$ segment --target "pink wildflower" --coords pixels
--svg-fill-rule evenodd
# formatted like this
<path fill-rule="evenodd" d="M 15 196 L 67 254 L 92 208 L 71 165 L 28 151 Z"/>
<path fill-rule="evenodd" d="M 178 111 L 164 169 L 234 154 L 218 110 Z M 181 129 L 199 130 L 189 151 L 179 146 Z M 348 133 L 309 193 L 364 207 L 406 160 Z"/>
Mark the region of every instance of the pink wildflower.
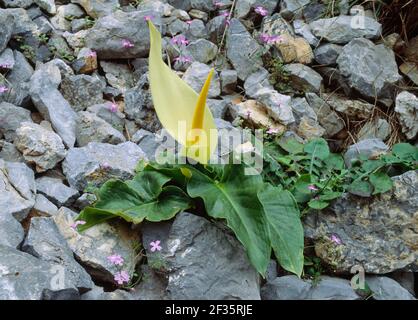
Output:
<path fill-rule="evenodd" d="M 230 13 L 226 11 L 227 12 L 220 13 L 219 16 L 228 17 L 229 17 Z"/>
<path fill-rule="evenodd" d="M 73 229 L 75 232 L 77 229 L 78 225 L 85 225 L 86 223 L 86 221 L 82 220 L 78 220 L 76 221 L 70 226 L 72 230 Z"/>
<path fill-rule="evenodd" d="M 124 271 L 119 271 L 121 272 L 117 272 L 114 276 L 114 280 L 120 285 L 122 285 L 126 282 L 127 283 L 129 283 L 130 279 L 128 272 Z"/>
<path fill-rule="evenodd" d="M 228 26 L 229 28 L 231 20 L 228 18 L 226 18 L 225 21 L 226 26 Z"/>
<path fill-rule="evenodd" d="M 341 245 L 342 244 L 342 240 L 340 238 L 337 234 L 332 234 L 331 237 L 331 241 L 338 245 Z"/>
<path fill-rule="evenodd" d="M 308 188 L 310 191 L 318 191 L 318 188 L 314 185 L 309 185 Z"/>
<path fill-rule="evenodd" d="M 214 4 L 214 6 L 218 8 L 224 6 L 224 3 L 217 1 L 215 1 Z"/>
<path fill-rule="evenodd" d="M 162 247 L 160 245 L 160 240 L 157 240 L 150 243 L 150 245 L 151 249 L 150 247 L 151 252 L 160 251 L 162 250 Z"/>
<path fill-rule="evenodd" d="M 277 134 L 279 133 L 279 129 L 277 128 L 270 128 L 265 132 L 268 134 Z"/>
<path fill-rule="evenodd" d="M 10 69 L 11 65 L 8 63 L 2 63 L 1 65 L 0 63 L 0 68 L 5 69 Z"/>
<path fill-rule="evenodd" d="M 255 6 L 255 12 L 261 15 L 262 16 L 266 16 L 268 13 L 267 9 L 265 9 L 265 8 L 261 6 L 257 6 L 256 8 Z"/>
<path fill-rule="evenodd" d="M 0 93 L 4 93 L 8 91 L 10 90 L 5 86 L 3 85 L 0 85 Z"/>
<path fill-rule="evenodd" d="M 109 107 L 109 111 L 113 113 L 116 113 L 118 111 L 118 107 L 116 103 L 114 102 L 110 104 Z"/>
<path fill-rule="evenodd" d="M 277 35 L 269 35 L 264 33 L 260 35 L 260 40 L 264 43 L 269 44 L 273 44 L 277 42 L 281 42 L 283 38 L 281 36 Z"/>
<path fill-rule="evenodd" d="M 124 39 L 122 42 L 123 47 L 126 48 L 130 48 L 134 47 L 134 45 L 130 40 Z"/>
<path fill-rule="evenodd" d="M 249 110 L 246 111 L 246 116 L 249 118 L 251 115 L 251 111 Z"/>
<path fill-rule="evenodd" d="M 113 255 L 107 257 L 107 258 L 111 264 L 122 266 L 124 262 L 124 260 L 121 256 L 117 254 L 113 254 Z"/>
<path fill-rule="evenodd" d="M 189 20 L 185 21 L 188 25 L 191 25 L 193 21 L 194 20 Z"/>
<path fill-rule="evenodd" d="M 188 44 L 189 42 L 184 35 L 178 35 L 174 37 L 169 41 L 173 44 L 175 44 L 180 46 L 184 46 Z"/>
<path fill-rule="evenodd" d="M 192 62 L 192 58 L 189 56 L 181 56 L 177 57 L 173 60 L 178 62 L 181 63 L 190 63 Z"/>
<path fill-rule="evenodd" d="M 105 162 L 99 166 L 104 170 L 106 170 L 110 169 L 110 167 L 109 163 Z"/>
<path fill-rule="evenodd" d="M 146 15 L 145 17 L 144 15 L 144 20 L 146 21 L 150 21 L 155 17 L 151 15 Z"/>
<path fill-rule="evenodd" d="M 90 51 L 91 52 L 87 55 L 90 57 L 95 58 L 97 57 L 97 53 L 94 51 Z"/>

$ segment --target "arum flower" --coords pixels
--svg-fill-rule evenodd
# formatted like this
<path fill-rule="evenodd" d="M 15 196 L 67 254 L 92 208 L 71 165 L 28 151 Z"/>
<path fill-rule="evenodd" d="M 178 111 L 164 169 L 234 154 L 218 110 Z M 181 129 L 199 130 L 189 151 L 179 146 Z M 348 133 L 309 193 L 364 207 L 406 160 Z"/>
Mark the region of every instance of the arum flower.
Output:
<path fill-rule="evenodd" d="M 150 32 L 149 76 L 151 94 L 155 110 L 162 125 L 174 139 L 183 145 L 182 154 L 202 164 L 207 164 L 211 155 L 216 148 L 217 142 L 217 131 L 211 111 L 206 107 L 206 100 L 209 89 L 211 79 L 213 75 L 213 68 L 210 72 L 199 95 L 163 62 L 162 53 L 161 35 L 152 22 L 148 21 Z"/>
<path fill-rule="evenodd" d="M 1 85 L 0 86 L 0 93 L 4 93 L 10 90 L 5 86 Z"/>
<path fill-rule="evenodd" d="M 256 8 L 255 6 L 255 12 L 261 15 L 262 16 L 266 16 L 268 13 L 267 9 L 265 9 L 265 8 L 261 6 L 257 6 Z"/>
<path fill-rule="evenodd" d="M 126 282 L 127 283 L 129 283 L 130 279 L 128 272 L 124 271 L 119 271 L 121 272 L 117 272 L 114 276 L 114 280 L 120 285 L 122 285 Z"/>
<path fill-rule="evenodd" d="M 113 254 L 113 255 L 107 257 L 108 261 L 112 264 L 122 266 L 124 262 L 124 260 L 121 256 L 117 254 Z"/>
<path fill-rule="evenodd" d="M 86 223 L 86 221 L 82 220 L 78 220 L 76 221 L 70 226 L 72 230 L 73 229 L 75 232 L 77 229 L 78 225 L 85 225 Z"/>
<path fill-rule="evenodd" d="M 157 240 L 150 243 L 150 248 L 151 252 L 160 251 L 162 250 L 162 247 L 160 245 L 160 240 Z"/>
<path fill-rule="evenodd" d="M 130 40 L 124 39 L 122 42 L 123 47 L 126 48 L 130 48 L 134 47 L 134 45 Z"/>

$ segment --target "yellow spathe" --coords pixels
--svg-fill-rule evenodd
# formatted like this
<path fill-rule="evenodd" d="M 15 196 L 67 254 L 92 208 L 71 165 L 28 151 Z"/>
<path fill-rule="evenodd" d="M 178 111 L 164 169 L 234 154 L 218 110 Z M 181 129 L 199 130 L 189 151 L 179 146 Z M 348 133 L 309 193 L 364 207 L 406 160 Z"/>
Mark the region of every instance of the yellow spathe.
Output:
<path fill-rule="evenodd" d="M 163 62 L 162 56 L 161 35 L 150 20 L 148 21 L 150 32 L 150 38 L 151 42 L 149 58 L 149 78 L 150 86 L 154 107 L 160 121 L 163 126 L 179 143 L 183 145 L 183 154 L 203 164 L 207 164 L 211 155 L 216 148 L 218 139 L 216 126 L 209 108 L 206 107 L 206 100 L 211 80 L 213 73 L 213 69 L 209 74 L 199 95 Z"/>

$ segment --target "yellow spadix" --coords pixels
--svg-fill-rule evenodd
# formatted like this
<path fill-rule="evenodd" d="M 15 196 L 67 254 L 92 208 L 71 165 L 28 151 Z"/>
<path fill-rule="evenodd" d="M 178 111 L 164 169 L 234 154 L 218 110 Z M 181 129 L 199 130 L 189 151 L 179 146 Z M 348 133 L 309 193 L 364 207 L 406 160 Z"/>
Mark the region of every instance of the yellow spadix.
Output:
<path fill-rule="evenodd" d="M 161 34 L 155 27 L 151 21 L 148 21 L 150 33 L 149 76 L 150 86 L 154 107 L 160 121 L 163 126 L 179 143 L 183 145 L 183 154 L 203 164 L 207 164 L 217 145 L 217 130 L 210 109 L 206 107 L 206 100 L 210 85 L 211 80 L 213 73 L 213 68 L 210 72 L 200 93 L 197 93 L 164 63 L 162 57 Z"/>

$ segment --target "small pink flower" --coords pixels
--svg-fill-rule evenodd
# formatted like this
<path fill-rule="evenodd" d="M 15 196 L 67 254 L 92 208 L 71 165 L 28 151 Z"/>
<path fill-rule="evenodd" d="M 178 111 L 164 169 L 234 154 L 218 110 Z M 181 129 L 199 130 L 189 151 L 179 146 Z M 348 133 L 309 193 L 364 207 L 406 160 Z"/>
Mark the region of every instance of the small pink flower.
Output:
<path fill-rule="evenodd" d="M 180 56 L 178 57 L 177 57 L 173 60 L 180 63 L 191 63 L 192 61 L 192 57 L 188 56 Z"/>
<path fill-rule="evenodd" d="M 107 170 L 111 168 L 110 167 L 109 163 L 105 162 L 100 165 L 100 166 L 103 170 Z"/>
<path fill-rule="evenodd" d="M 11 65 L 7 63 L 2 63 L 4 64 L 0 64 L 0 68 L 5 69 L 10 69 Z"/>
<path fill-rule="evenodd" d="M 118 107 L 116 103 L 114 102 L 110 104 L 109 107 L 109 111 L 113 113 L 116 113 L 118 111 Z"/>
<path fill-rule="evenodd" d="M 185 22 L 190 26 L 192 24 L 193 20 L 188 20 L 186 21 Z"/>
<path fill-rule="evenodd" d="M 146 15 L 145 17 L 144 15 L 144 20 L 147 21 L 152 21 L 153 18 L 154 20 L 154 16 L 150 15 Z"/>
<path fill-rule="evenodd" d="M 97 57 L 97 53 L 94 51 L 89 51 L 91 52 L 87 55 L 92 58 L 96 58 Z"/>
<path fill-rule="evenodd" d="M 150 243 L 150 245 L 151 249 L 150 247 L 151 252 L 160 251 L 162 250 L 162 247 L 160 245 L 160 240 L 157 240 Z"/>
<path fill-rule="evenodd" d="M 309 185 L 308 188 L 310 191 L 318 191 L 318 188 L 314 185 Z"/>
<path fill-rule="evenodd" d="M 130 48 L 134 47 L 134 45 L 130 40 L 124 39 L 122 42 L 123 47 L 126 48 Z"/>
<path fill-rule="evenodd" d="M 269 35 L 264 33 L 260 35 L 260 40 L 264 43 L 269 44 L 273 44 L 277 42 L 280 42 L 284 39 L 281 36 L 277 35 Z"/>
<path fill-rule="evenodd" d="M 262 16 L 266 16 L 268 14 L 268 10 L 261 6 L 257 6 L 256 8 L 255 6 L 255 12 L 261 15 Z"/>
<path fill-rule="evenodd" d="M 113 254 L 113 255 L 107 257 L 107 258 L 111 264 L 122 266 L 124 262 L 124 260 L 121 256 L 117 254 Z"/>
<path fill-rule="evenodd" d="M 246 111 L 246 116 L 249 118 L 251 116 L 252 112 L 249 110 Z"/>
<path fill-rule="evenodd" d="M 337 234 L 332 234 L 331 237 L 331 241 L 338 245 L 341 245 L 342 244 L 342 240 L 340 238 Z"/>
<path fill-rule="evenodd" d="M 114 280 L 120 285 L 122 285 L 126 282 L 127 283 L 129 283 L 130 279 L 128 272 L 124 271 L 119 271 L 121 272 L 117 272 L 114 276 Z"/>
<path fill-rule="evenodd" d="M 222 12 L 224 13 L 220 13 L 219 16 L 228 17 L 229 17 L 230 13 L 228 12 Z"/>
<path fill-rule="evenodd" d="M 217 1 L 215 1 L 214 4 L 214 6 L 218 8 L 224 6 L 224 3 Z"/>
<path fill-rule="evenodd" d="M 279 133 L 279 129 L 277 128 L 270 128 L 265 132 L 268 134 L 277 134 Z"/>
<path fill-rule="evenodd" d="M 175 44 L 181 46 L 185 46 L 189 44 L 189 42 L 184 35 L 178 35 L 174 37 L 169 41 L 173 44 Z"/>
<path fill-rule="evenodd" d="M 10 90 L 5 86 L 3 85 L 0 85 L 0 93 L 4 93 L 8 91 Z"/>
<path fill-rule="evenodd" d="M 232 21 L 228 18 L 226 18 L 225 21 L 225 25 L 229 27 L 231 22 Z"/>
<path fill-rule="evenodd" d="M 70 226 L 72 230 L 73 229 L 75 232 L 77 229 L 78 225 L 85 225 L 86 223 L 86 221 L 82 220 L 78 220 L 76 221 Z"/>

